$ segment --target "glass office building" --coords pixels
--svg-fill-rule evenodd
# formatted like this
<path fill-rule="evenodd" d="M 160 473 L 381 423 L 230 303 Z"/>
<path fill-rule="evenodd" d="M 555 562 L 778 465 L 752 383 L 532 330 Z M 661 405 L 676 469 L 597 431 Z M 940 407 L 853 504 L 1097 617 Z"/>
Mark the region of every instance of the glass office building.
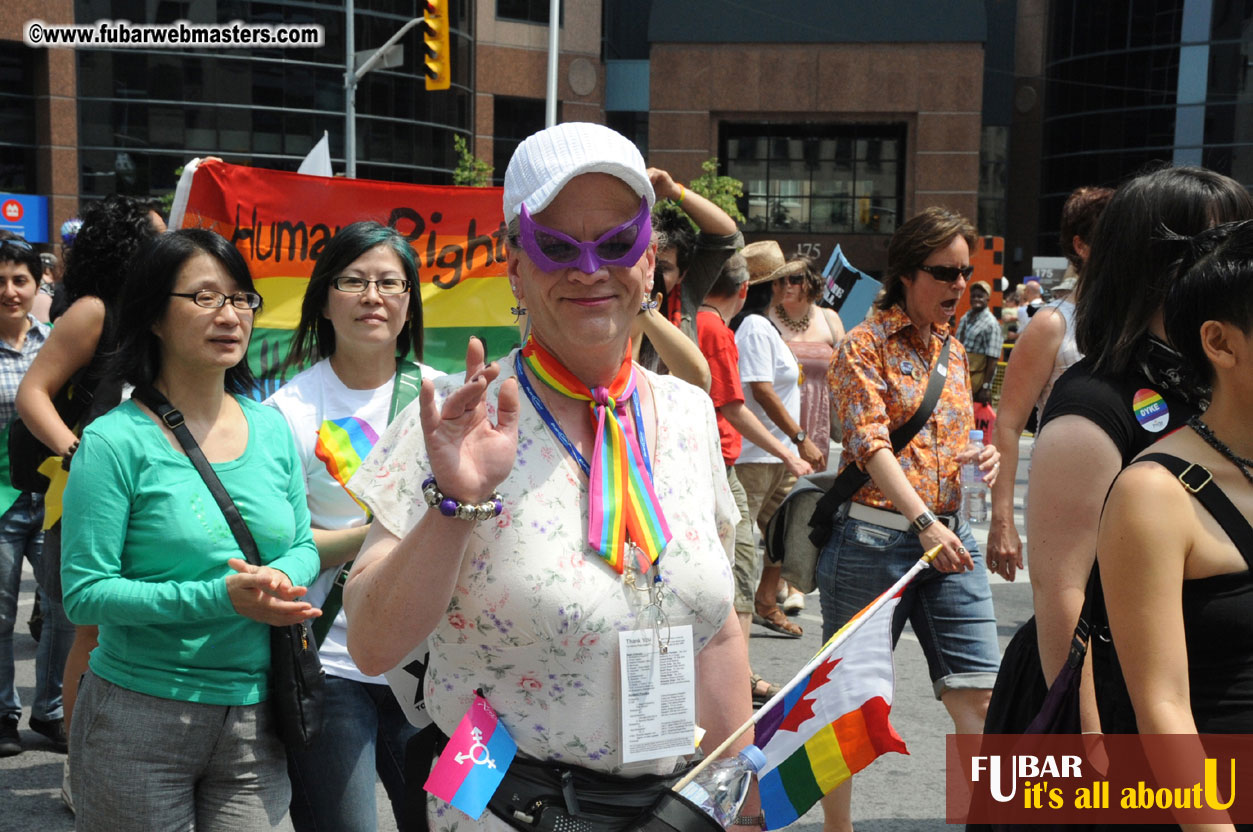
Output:
<path fill-rule="evenodd" d="M 1247 186 L 1253 185 L 1253 4 L 1236 0 L 1129 0 L 1117 3 L 1057 0 L 1051 4 L 1046 83 L 1039 249 L 1056 252 L 1057 227 L 1063 202 L 1074 187 L 1091 184 L 1114 185 L 1148 166 L 1161 163 L 1201 165 L 1231 176 Z"/>
<path fill-rule="evenodd" d="M 344 170 L 345 92 L 345 5 L 343 0 L 76 0 L 75 21 L 83 25 L 104 18 L 167 23 L 182 19 L 194 22 L 311 23 L 324 27 L 324 44 L 316 48 L 254 49 L 148 49 L 78 50 L 77 57 L 80 194 L 88 199 L 114 192 L 144 194 L 168 191 L 176 184 L 175 170 L 193 157 L 213 155 L 238 164 L 294 170 L 325 130 L 336 173 Z M 356 92 L 357 177 L 401 182 L 449 184 L 456 161 L 452 137 L 471 134 L 473 55 L 472 0 L 451 0 L 452 87 L 443 91 L 425 91 L 421 26 L 413 28 L 401 41 L 405 52 L 401 65 L 373 71 L 362 78 Z M 355 39 L 357 50 L 379 47 L 410 19 L 422 16 L 422 0 L 355 0 Z"/>

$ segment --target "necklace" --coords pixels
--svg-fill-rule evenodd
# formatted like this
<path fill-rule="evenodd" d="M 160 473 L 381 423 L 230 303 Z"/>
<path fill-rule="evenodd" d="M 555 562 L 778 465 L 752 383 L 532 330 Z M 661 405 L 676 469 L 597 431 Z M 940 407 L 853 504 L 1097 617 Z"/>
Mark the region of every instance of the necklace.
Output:
<path fill-rule="evenodd" d="M 789 317 L 782 303 L 777 303 L 774 311 L 784 325 L 790 329 L 798 333 L 803 333 L 808 329 L 810 322 L 810 311 L 807 311 L 798 321 Z"/>
<path fill-rule="evenodd" d="M 711 310 L 716 312 L 725 325 L 725 318 L 721 310 L 714 306 L 710 304 L 706 303 L 701 303 L 699 308 L 703 308 Z"/>
<path fill-rule="evenodd" d="M 1204 441 L 1225 458 L 1234 464 L 1239 469 L 1246 480 L 1253 484 L 1253 461 L 1235 454 L 1230 448 L 1215 435 L 1210 427 L 1197 415 L 1192 415 L 1187 423 Z"/>

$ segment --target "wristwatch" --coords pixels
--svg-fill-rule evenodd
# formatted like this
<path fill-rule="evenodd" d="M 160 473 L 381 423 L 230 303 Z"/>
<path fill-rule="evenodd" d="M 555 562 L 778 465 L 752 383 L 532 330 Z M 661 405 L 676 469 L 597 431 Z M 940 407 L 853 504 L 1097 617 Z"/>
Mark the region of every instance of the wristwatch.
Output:
<path fill-rule="evenodd" d="M 918 535 L 937 521 L 937 517 L 931 510 L 927 509 L 919 515 L 911 522 L 910 527 L 912 532 Z"/>
<path fill-rule="evenodd" d="M 801 445 L 807 439 L 807 434 L 805 430 L 801 429 L 792 437 L 792 441 L 797 445 Z"/>

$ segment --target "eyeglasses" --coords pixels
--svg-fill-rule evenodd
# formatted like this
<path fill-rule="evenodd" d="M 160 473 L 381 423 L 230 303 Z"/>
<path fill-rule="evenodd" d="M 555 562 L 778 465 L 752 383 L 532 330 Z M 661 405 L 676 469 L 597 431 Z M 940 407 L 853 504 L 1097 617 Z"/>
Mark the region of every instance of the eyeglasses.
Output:
<path fill-rule="evenodd" d="M 17 239 L 4 239 L 0 241 L 0 248 L 7 246 L 11 246 L 22 251 L 33 251 L 33 246 L 25 240 Z"/>
<path fill-rule="evenodd" d="M 631 266 L 637 262 L 651 241 L 651 220 L 646 198 L 641 198 L 640 209 L 635 217 L 608 231 L 595 241 L 581 242 L 561 232 L 539 224 L 532 219 L 526 206 L 522 205 L 519 220 L 519 227 L 522 247 L 532 261 L 543 271 L 552 272 L 574 267 L 587 274 L 593 274 L 604 266 Z"/>
<path fill-rule="evenodd" d="M 970 265 L 960 267 L 933 265 L 919 265 L 918 270 L 923 271 L 929 274 L 935 279 L 941 282 L 950 283 L 955 282 L 959 277 L 964 278 L 969 278 L 974 271 L 974 267 Z"/>
<path fill-rule="evenodd" d="M 209 290 L 203 290 L 193 293 L 170 293 L 171 296 L 190 298 L 199 307 L 213 309 L 222 308 L 228 300 L 235 309 L 251 311 L 257 309 L 261 305 L 262 299 L 259 294 L 251 292 L 238 292 L 229 296 L 220 292 Z"/>
<path fill-rule="evenodd" d="M 802 273 L 803 274 L 798 274 L 790 275 L 785 278 L 780 278 L 787 281 L 788 284 L 796 286 L 804 283 L 806 279 L 806 275 Z"/>
<path fill-rule="evenodd" d="M 410 280 L 403 278 L 392 277 L 377 279 L 369 279 L 353 276 L 341 276 L 333 279 L 332 284 L 337 291 L 356 294 L 366 292 L 371 284 L 375 285 L 379 294 L 384 295 L 396 295 L 406 293 L 410 288 Z"/>

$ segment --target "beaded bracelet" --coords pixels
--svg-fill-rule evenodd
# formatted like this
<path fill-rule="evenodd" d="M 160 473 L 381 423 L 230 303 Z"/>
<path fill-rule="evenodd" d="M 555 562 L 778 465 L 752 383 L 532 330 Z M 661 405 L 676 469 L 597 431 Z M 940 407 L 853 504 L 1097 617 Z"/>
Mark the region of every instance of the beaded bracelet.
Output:
<path fill-rule="evenodd" d="M 438 509 L 443 516 L 471 521 L 486 520 L 500 515 L 503 511 L 503 499 L 499 492 L 494 492 L 489 500 L 475 504 L 461 502 L 442 494 L 439 490 L 434 476 L 430 474 L 422 484 L 423 497 L 428 506 Z"/>

